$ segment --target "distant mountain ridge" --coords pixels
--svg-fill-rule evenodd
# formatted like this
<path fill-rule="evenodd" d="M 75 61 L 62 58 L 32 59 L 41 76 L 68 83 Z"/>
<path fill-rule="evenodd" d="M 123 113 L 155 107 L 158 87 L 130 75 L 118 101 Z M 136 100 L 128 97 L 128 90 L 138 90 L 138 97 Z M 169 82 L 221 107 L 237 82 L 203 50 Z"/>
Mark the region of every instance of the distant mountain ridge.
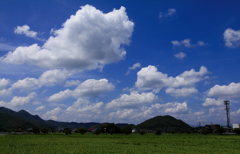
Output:
<path fill-rule="evenodd" d="M 59 122 L 52 120 L 45 120 L 41 119 L 38 115 L 32 115 L 26 111 L 25 110 L 21 110 L 17 112 L 14 111 L 4 107 L 0 107 L 0 126 L 1 128 L 14 129 L 21 128 L 25 129 L 34 127 L 45 128 L 72 128 L 70 129 L 82 127 L 89 128 L 93 127 L 95 128 L 102 124 L 103 123 L 91 122 L 84 123 L 70 122 Z M 129 125 L 127 124 L 115 124 L 119 127 L 123 127 Z"/>
<path fill-rule="evenodd" d="M 25 110 L 21 110 L 17 112 L 14 111 L 4 107 L 0 107 L 0 128 L 11 129 L 15 129 L 20 128 L 24 129 L 37 127 L 42 128 L 72 128 L 70 129 L 82 127 L 89 128 L 97 128 L 103 125 L 107 124 L 108 123 L 87 122 L 88 123 L 67 122 L 59 122 L 52 120 L 45 120 L 41 119 L 38 115 L 32 115 L 26 111 Z M 189 128 L 190 126 L 181 120 L 175 119 L 174 117 L 168 116 L 159 116 L 152 118 L 145 121 L 135 126 L 134 124 L 120 123 L 115 125 L 119 127 L 124 127 L 128 125 L 141 129 L 154 129 L 159 128 L 174 127 L 185 128 Z"/>

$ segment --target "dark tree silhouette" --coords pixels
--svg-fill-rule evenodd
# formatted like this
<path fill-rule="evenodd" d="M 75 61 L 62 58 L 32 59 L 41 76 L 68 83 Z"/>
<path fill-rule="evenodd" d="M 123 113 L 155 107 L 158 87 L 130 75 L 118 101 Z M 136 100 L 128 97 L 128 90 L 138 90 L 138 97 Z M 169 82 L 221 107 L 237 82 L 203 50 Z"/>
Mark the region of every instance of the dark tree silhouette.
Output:
<path fill-rule="evenodd" d="M 162 132 L 161 129 L 156 129 L 155 134 L 157 135 L 161 135 Z"/>
<path fill-rule="evenodd" d="M 36 127 L 32 129 L 32 132 L 35 134 L 40 134 L 40 129 L 37 127 Z"/>
<path fill-rule="evenodd" d="M 87 132 L 87 129 L 82 127 L 80 127 L 79 129 L 78 127 L 78 132 L 82 134 L 82 135 Z"/>
<path fill-rule="evenodd" d="M 140 130 L 139 133 L 141 135 L 143 135 L 147 132 L 144 130 Z"/>
<path fill-rule="evenodd" d="M 64 132 L 66 135 L 70 135 L 71 133 L 71 129 L 70 128 L 66 128 L 65 127 Z"/>

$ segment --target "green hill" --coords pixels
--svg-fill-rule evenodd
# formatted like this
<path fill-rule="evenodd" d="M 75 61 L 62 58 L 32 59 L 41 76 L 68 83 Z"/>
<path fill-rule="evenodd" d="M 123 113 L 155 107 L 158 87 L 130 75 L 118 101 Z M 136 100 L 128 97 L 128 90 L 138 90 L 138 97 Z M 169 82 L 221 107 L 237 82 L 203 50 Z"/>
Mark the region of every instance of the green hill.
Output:
<path fill-rule="evenodd" d="M 33 127 L 37 127 L 35 125 L 28 121 L 23 119 L 17 115 L 17 113 L 11 110 L 6 108 L 0 107 L 0 128 L 11 129 L 19 129 L 17 128 L 25 129 Z"/>
<path fill-rule="evenodd" d="M 41 119 L 38 115 L 32 115 L 26 111 L 25 110 L 21 110 L 17 112 L 14 111 L 3 107 L 0 107 L 0 128 L 12 129 L 19 128 L 25 129 L 30 128 L 36 127 L 43 128 L 72 128 L 70 129 L 82 127 L 89 128 L 97 128 L 104 124 L 104 123 L 91 122 L 87 123 L 67 122 L 59 122 L 51 120 L 45 120 Z M 181 120 L 175 119 L 174 117 L 168 116 L 159 116 L 152 118 L 145 121 L 137 125 L 137 128 L 142 129 L 147 129 L 166 128 L 170 127 L 185 128 L 189 128 L 190 126 Z M 121 124 L 115 124 L 119 127 L 123 127 L 128 125 L 130 124 L 123 123 Z M 136 127 L 134 126 L 136 125 L 131 125 L 132 128 Z"/>
<path fill-rule="evenodd" d="M 138 128 L 141 129 L 149 129 L 166 128 L 170 127 L 185 128 L 189 128 L 190 126 L 181 120 L 175 119 L 174 117 L 166 115 L 167 116 L 158 116 L 147 120 L 137 125 Z"/>

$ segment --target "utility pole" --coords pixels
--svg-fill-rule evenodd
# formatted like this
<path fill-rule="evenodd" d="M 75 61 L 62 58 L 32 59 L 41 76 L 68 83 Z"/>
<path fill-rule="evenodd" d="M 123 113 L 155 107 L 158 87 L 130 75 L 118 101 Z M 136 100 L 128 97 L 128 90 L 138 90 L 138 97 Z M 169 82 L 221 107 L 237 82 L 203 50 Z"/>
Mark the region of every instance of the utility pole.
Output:
<path fill-rule="evenodd" d="M 224 105 L 227 107 L 225 107 L 227 119 L 227 127 L 231 128 L 230 127 L 230 116 L 229 112 L 230 106 L 229 108 L 230 102 L 229 100 L 225 100 L 224 103 Z"/>

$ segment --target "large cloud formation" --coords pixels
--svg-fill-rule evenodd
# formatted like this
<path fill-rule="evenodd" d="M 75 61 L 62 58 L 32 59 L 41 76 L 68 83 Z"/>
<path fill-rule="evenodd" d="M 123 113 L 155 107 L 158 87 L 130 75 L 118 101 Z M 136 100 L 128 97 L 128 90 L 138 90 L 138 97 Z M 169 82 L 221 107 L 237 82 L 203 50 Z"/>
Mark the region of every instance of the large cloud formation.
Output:
<path fill-rule="evenodd" d="M 213 97 L 226 98 L 236 99 L 240 99 L 240 83 L 235 83 L 233 82 L 228 85 L 216 85 L 209 90 L 208 95 L 209 96 Z"/>
<path fill-rule="evenodd" d="M 122 45 L 131 43 L 129 39 L 133 33 L 134 23 L 129 20 L 124 7 L 122 7 L 118 10 L 114 9 L 113 11 L 106 14 L 89 5 L 85 5 L 67 20 L 60 29 L 54 31 L 54 36 L 52 36 L 46 41 L 42 47 L 36 44 L 29 46 L 21 46 L 15 49 L 15 51 L 9 53 L 3 57 L 1 57 L 1 61 L 7 63 L 20 64 L 27 63 L 31 65 L 53 69 L 54 68 L 62 68 L 83 70 L 84 69 L 93 69 L 102 68 L 106 64 L 117 62 L 122 59 L 125 58 L 126 52 L 122 47 Z"/>
<path fill-rule="evenodd" d="M 155 103 L 158 99 L 158 96 L 150 92 L 149 93 L 145 93 L 139 94 L 138 92 L 134 91 L 129 95 L 125 94 L 124 93 L 121 97 L 114 100 L 107 104 L 107 108 L 135 108 L 144 105 L 151 104 Z"/>
<path fill-rule="evenodd" d="M 10 102 L 8 102 L 0 101 L 0 106 L 4 106 L 8 108 L 13 108 L 17 106 L 22 106 L 28 103 L 34 99 L 37 95 L 35 92 L 30 93 L 28 96 L 24 97 L 20 97 L 14 96 Z"/>
<path fill-rule="evenodd" d="M 76 97 L 74 98 L 83 97 L 95 97 L 95 98 L 99 96 L 100 94 L 108 92 L 114 89 L 115 86 L 111 83 L 109 83 L 107 79 L 103 79 L 97 80 L 93 79 L 89 79 L 80 84 L 78 86 L 76 89 L 72 90 L 67 89 L 58 93 L 54 94 L 48 98 L 48 101 L 53 102 L 58 102 L 63 100 L 69 97 Z"/>
<path fill-rule="evenodd" d="M 175 77 L 168 76 L 168 75 L 158 71 L 156 67 L 154 66 L 149 65 L 148 67 L 145 67 L 140 70 L 137 74 L 137 80 L 135 84 L 136 87 L 140 89 L 146 90 L 150 90 L 155 88 L 160 89 L 166 87 L 170 87 L 174 88 L 181 87 L 192 87 L 198 82 L 199 82 L 204 79 L 204 74 L 205 76 L 208 72 L 209 73 L 206 67 L 202 66 L 198 72 L 193 69 L 186 71 Z M 181 96 L 175 93 L 178 93 L 182 91 L 172 89 L 168 90 L 165 92 L 170 93 L 174 92 L 174 95 Z M 196 90 L 196 89 L 191 88 L 193 89 L 181 89 L 185 91 L 186 92 L 187 90 L 189 94 L 198 92 Z"/>
<path fill-rule="evenodd" d="M 58 83 L 58 84 L 65 81 L 67 77 L 71 75 L 71 73 L 66 70 L 55 69 L 53 70 L 49 70 L 43 73 L 38 79 L 34 78 L 27 78 L 20 80 L 16 81 L 18 82 L 13 83 L 10 89 L 12 90 L 16 89 L 27 90 L 31 90 L 41 88 L 43 86 L 53 86 Z"/>

